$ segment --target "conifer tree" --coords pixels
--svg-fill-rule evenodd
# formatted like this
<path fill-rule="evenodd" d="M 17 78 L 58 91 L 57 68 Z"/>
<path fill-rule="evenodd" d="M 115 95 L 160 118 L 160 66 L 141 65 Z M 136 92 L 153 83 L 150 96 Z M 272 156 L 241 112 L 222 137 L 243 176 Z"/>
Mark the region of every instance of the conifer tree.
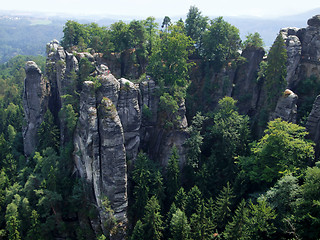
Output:
<path fill-rule="evenodd" d="M 186 240 L 191 238 L 189 238 L 190 232 L 190 225 L 189 225 L 187 217 L 184 212 L 179 209 L 178 208 L 174 214 L 173 214 L 170 225 L 171 233 L 173 238 L 171 239 L 176 240 Z"/>
<path fill-rule="evenodd" d="M 186 201 L 187 197 L 186 192 L 185 192 L 183 187 L 181 187 L 177 193 L 175 197 L 175 200 L 174 201 L 176 206 L 182 210 L 185 210 L 186 205 Z"/>
<path fill-rule="evenodd" d="M 147 203 L 145 209 L 145 214 L 143 218 L 143 226 L 145 239 L 161 240 L 163 233 L 163 224 L 162 217 L 160 211 L 160 206 L 158 201 L 156 197 L 152 196 L 150 199 Z"/>
<path fill-rule="evenodd" d="M 232 203 L 231 200 L 234 198 L 232 189 L 228 181 L 227 186 L 223 187 L 223 188 L 216 200 L 215 205 L 214 213 L 215 215 L 215 219 L 218 229 L 218 230 L 222 230 L 224 226 L 225 226 L 229 219 L 231 214 L 231 210 L 230 207 Z"/>
<path fill-rule="evenodd" d="M 173 202 L 174 198 L 174 197 L 178 191 L 180 186 L 180 172 L 178 163 L 179 159 L 179 156 L 178 151 L 176 146 L 173 146 L 171 151 L 171 155 L 169 161 L 168 160 L 167 173 L 167 196 L 170 204 Z"/>
<path fill-rule="evenodd" d="M 192 214 L 196 212 L 201 205 L 202 194 L 198 187 L 196 186 L 194 186 L 188 193 L 186 199 L 186 207 L 185 211 L 187 216 L 190 217 L 191 217 Z"/>
<path fill-rule="evenodd" d="M 224 238 L 227 239 L 233 240 L 240 239 L 238 240 L 250 239 L 248 233 L 249 229 L 248 228 L 248 223 L 249 219 L 248 218 L 249 210 L 246 206 L 246 204 L 245 200 L 242 200 L 239 205 L 235 212 L 235 216 L 232 218 L 232 222 L 228 223 L 223 234 Z"/>
<path fill-rule="evenodd" d="M 266 78 L 265 85 L 266 83 L 267 100 L 269 111 L 273 111 L 280 96 L 286 86 L 286 79 L 287 69 L 286 65 L 287 59 L 287 52 L 285 46 L 284 40 L 280 32 L 278 35 L 271 48 L 268 55 L 268 62 L 266 72 Z"/>
<path fill-rule="evenodd" d="M 130 240 L 143 240 L 144 238 L 144 234 L 143 225 L 141 221 L 139 220 L 137 221 L 132 233 Z"/>

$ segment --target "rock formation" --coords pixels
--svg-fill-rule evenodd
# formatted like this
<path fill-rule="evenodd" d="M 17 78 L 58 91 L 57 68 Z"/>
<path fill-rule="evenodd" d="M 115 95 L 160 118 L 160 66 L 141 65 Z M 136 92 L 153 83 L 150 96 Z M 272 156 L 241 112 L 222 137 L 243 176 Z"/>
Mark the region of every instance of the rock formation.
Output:
<path fill-rule="evenodd" d="M 34 63 L 28 62 L 26 68 L 27 77 L 25 83 L 24 105 L 27 124 L 24 129 L 24 143 L 26 155 L 31 155 L 35 148 L 37 139 L 36 132 L 48 107 L 53 114 L 55 122 L 60 128 L 62 146 L 69 141 L 73 141 L 74 149 L 74 173 L 85 180 L 87 189 L 86 196 L 93 206 L 97 206 L 99 216 L 90 220 L 93 229 L 97 232 L 104 229 L 104 223 L 111 213 L 106 213 L 103 207 L 103 203 L 106 198 L 110 201 L 110 205 L 118 222 L 121 222 L 124 230 L 127 222 L 127 208 L 128 204 L 127 191 L 127 160 L 134 161 L 140 149 L 150 154 L 150 157 L 166 166 L 173 145 L 177 146 L 181 159 L 181 167 L 185 160 L 185 151 L 183 145 L 188 135 L 185 131 L 187 125 L 185 104 L 183 100 L 180 104 L 178 113 L 180 121 L 174 130 L 165 130 L 158 126 L 158 120 L 157 115 L 159 98 L 156 93 L 155 82 L 148 77 L 138 85 L 124 78 L 116 79 L 106 64 L 106 60 L 99 54 L 81 53 L 69 53 L 62 48 L 57 40 L 54 40 L 47 45 L 47 73 L 48 83 L 45 82 L 38 67 Z M 60 109 L 66 104 L 66 96 L 80 89 L 77 83 L 80 61 L 84 58 L 88 59 L 94 70 L 90 73 L 90 79 L 82 83 L 79 102 L 78 121 L 73 138 L 64 133 L 68 130 L 66 121 L 59 113 Z M 112 237 L 112 239 L 122 239 L 125 233 Z"/>
<path fill-rule="evenodd" d="M 308 118 L 308 120 L 306 126 L 307 129 L 309 133 L 309 138 L 315 142 L 316 144 L 315 152 L 316 154 L 316 159 L 320 158 L 319 157 L 320 149 L 320 95 L 319 95 L 314 102 L 312 110 Z"/>
<path fill-rule="evenodd" d="M 34 152 L 36 148 L 38 140 L 37 133 L 40 125 L 44 119 L 44 115 L 47 109 L 48 93 L 48 88 L 46 80 L 42 76 L 41 71 L 34 61 L 27 62 L 25 67 L 26 77 L 24 84 L 23 102 L 25 121 L 23 128 L 24 152 L 26 156 L 31 156 Z"/>
<path fill-rule="evenodd" d="M 273 120 L 277 118 L 281 118 L 282 120 L 294 123 L 296 123 L 297 113 L 297 104 L 298 96 L 290 90 L 286 89 L 282 96 L 279 99 L 277 103 L 275 111 L 271 115 L 270 121 L 271 120 Z"/>

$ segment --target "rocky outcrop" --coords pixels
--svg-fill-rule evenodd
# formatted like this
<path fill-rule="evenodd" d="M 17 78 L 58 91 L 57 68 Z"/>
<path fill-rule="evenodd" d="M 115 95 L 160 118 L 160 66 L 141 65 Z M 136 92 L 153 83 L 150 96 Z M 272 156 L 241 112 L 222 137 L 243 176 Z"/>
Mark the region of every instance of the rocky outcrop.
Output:
<path fill-rule="evenodd" d="M 271 114 L 271 116 L 270 120 L 273 120 L 277 118 L 280 118 L 285 121 L 289 122 L 296 123 L 297 117 L 297 106 L 298 96 L 290 90 L 286 89 L 282 96 L 279 99 L 276 106 L 275 112 Z"/>
<path fill-rule="evenodd" d="M 241 114 L 247 114 L 251 115 L 257 107 L 260 95 L 260 89 L 261 87 L 259 82 L 257 82 L 257 75 L 259 68 L 260 63 L 263 59 L 265 52 L 262 48 L 258 48 L 250 47 L 252 48 L 247 48 L 243 51 L 241 56 L 246 59 L 245 63 L 241 64 L 237 69 L 233 85 L 232 97 L 238 101 L 238 109 Z"/>
<path fill-rule="evenodd" d="M 117 110 L 119 115 L 124 132 L 126 152 L 128 159 L 133 159 L 137 156 L 140 143 L 140 136 L 141 116 L 140 103 L 139 105 L 140 99 L 140 91 L 138 86 L 127 80 L 121 77 L 120 82 L 120 89 L 118 102 L 117 106 Z"/>
<path fill-rule="evenodd" d="M 24 115 L 25 123 L 23 127 L 23 132 L 24 152 L 26 156 L 31 156 L 34 152 L 38 142 L 38 138 L 37 133 L 40 125 L 44 119 L 44 115 L 47 109 L 48 91 L 48 86 L 46 80 L 42 76 L 41 71 L 34 61 L 27 62 L 25 67 L 26 77 L 24 81 L 23 103 L 24 111 Z"/>
<path fill-rule="evenodd" d="M 315 152 L 316 156 L 316 159 L 319 159 L 320 151 L 320 94 L 316 99 L 313 105 L 312 111 L 310 113 L 307 122 L 306 127 L 309 133 L 309 138 L 315 142 L 316 144 Z"/>
<path fill-rule="evenodd" d="M 281 33 L 283 38 L 285 42 L 287 53 L 287 74 L 286 79 L 288 88 L 295 86 L 298 79 L 297 76 L 297 72 L 299 64 L 300 64 L 302 47 L 301 45 L 301 41 L 299 37 L 302 37 L 303 33 L 303 30 L 298 28 L 291 28 L 293 27 L 289 28 L 281 29 L 280 33 Z"/>

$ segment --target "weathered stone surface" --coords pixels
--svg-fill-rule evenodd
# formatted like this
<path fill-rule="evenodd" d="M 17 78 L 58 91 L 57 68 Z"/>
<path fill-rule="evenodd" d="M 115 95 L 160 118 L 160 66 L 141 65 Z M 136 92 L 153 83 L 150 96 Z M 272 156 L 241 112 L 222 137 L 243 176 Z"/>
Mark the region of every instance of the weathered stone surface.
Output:
<path fill-rule="evenodd" d="M 281 33 L 286 45 L 287 55 L 287 74 L 286 78 L 288 88 L 295 86 L 297 80 L 296 75 L 298 67 L 300 63 L 301 57 L 301 52 L 302 48 L 300 38 L 299 40 L 298 34 L 300 30 L 299 28 L 284 28 L 286 29 L 281 29 L 280 33 Z"/>
<path fill-rule="evenodd" d="M 97 97 L 97 102 L 101 102 L 106 95 L 111 101 L 112 101 L 115 106 L 117 106 L 119 95 L 120 88 L 120 84 L 118 80 L 109 72 L 108 71 L 104 71 L 102 75 L 98 75 L 97 78 L 98 78 L 101 85 L 98 90 Z"/>
<path fill-rule="evenodd" d="M 115 215 L 116 219 L 125 223 L 127 220 L 126 213 L 128 201 L 127 196 L 126 154 L 124 144 L 124 135 L 122 125 L 115 106 L 111 100 L 105 96 L 97 108 L 97 101 L 95 91 L 94 83 L 90 81 L 86 81 L 83 85 L 83 89 L 80 98 L 80 110 L 79 119 L 74 138 L 74 157 L 76 170 L 82 178 L 86 179 L 92 192 L 87 193 L 89 198 L 98 207 L 101 223 L 101 228 L 104 229 L 103 224 L 108 217 L 102 207 L 102 202 L 106 196 L 109 200 Z"/>
<path fill-rule="evenodd" d="M 309 22 L 307 22 L 309 26 L 316 27 L 320 27 L 320 15 L 316 15 L 314 16 L 307 21 Z"/>
<path fill-rule="evenodd" d="M 286 89 L 283 95 L 279 98 L 275 111 L 271 116 L 271 120 L 273 120 L 277 118 L 281 118 L 282 120 L 294 123 L 296 123 L 297 111 L 297 104 L 298 96 L 290 90 Z"/>
<path fill-rule="evenodd" d="M 24 152 L 26 156 L 30 156 L 35 150 L 38 141 L 37 132 L 39 127 L 43 120 L 45 113 L 47 109 L 48 91 L 48 87 L 46 82 L 42 75 L 41 71 L 34 61 L 28 61 L 25 66 L 26 78 L 24 82 L 23 102 L 25 123 L 23 127 Z"/>
<path fill-rule="evenodd" d="M 316 99 L 313 105 L 312 111 L 310 112 L 306 126 L 306 127 L 309 132 L 309 136 L 313 141 L 317 142 L 319 141 L 320 131 L 320 94 Z"/>
<path fill-rule="evenodd" d="M 260 88 L 259 84 L 256 80 L 259 67 L 259 65 L 263 59 L 265 52 L 262 48 L 256 49 L 258 48 L 246 48 L 242 53 L 242 57 L 246 58 L 246 62 L 240 66 L 238 68 L 235 75 L 232 94 L 232 97 L 238 101 L 238 106 L 240 114 L 249 114 L 254 111 L 257 107 L 257 103 L 259 99 L 260 93 Z"/>
<path fill-rule="evenodd" d="M 308 137 L 316 143 L 315 151 L 316 159 L 319 159 L 320 151 L 320 94 L 316 99 L 313 105 L 312 111 L 310 112 L 306 126 L 307 129 L 309 133 Z"/>
<path fill-rule="evenodd" d="M 124 144 L 124 135 L 121 123 L 116 107 L 110 99 L 106 97 L 104 97 L 99 107 L 99 124 L 100 146 L 100 158 L 101 158 L 99 166 L 101 178 L 99 182 L 101 185 L 100 196 L 96 196 L 99 198 L 106 196 L 110 201 L 116 218 L 121 221 L 126 221 L 126 213 L 128 201 L 127 200 L 127 185 L 126 162 L 126 154 Z"/>
<path fill-rule="evenodd" d="M 117 110 L 121 121 L 124 132 L 126 152 L 128 158 L 133 159 L 137 156 L 138 150 L 140 143 L 140 132 L 139 134 L 141 123 L 141 114 L 139 102 L 140 98 L 140 91 L 139 87 L 134 84 L 126 79 L 122 78 L 120 81 L 120 89 L 118 102 L 117 106 Z"/>

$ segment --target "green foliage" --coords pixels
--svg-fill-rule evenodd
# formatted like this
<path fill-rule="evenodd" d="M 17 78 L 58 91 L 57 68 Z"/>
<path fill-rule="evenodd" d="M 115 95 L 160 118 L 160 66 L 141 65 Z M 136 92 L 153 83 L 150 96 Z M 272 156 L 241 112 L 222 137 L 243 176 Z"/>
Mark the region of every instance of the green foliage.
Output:
<path fill-rule="evenodd" d="M 193 118 L 192 123 L 187 129 L 187 131 L 190 135 L 188 139 L 186 140 L 185 145 L 187 148 L 187 164 L 193 169 L 193 173 L 194 172 L 198 171 L 201 152 L 201 146 L 203 142 L 203 137 L 201 133 L 203 121 L 205 121 L 207 117 L 202 116 L 200 112 L 198 112 Z"/>
<path fill-rule="evenodd" d="M 271 48 L 268 55 L 268 64 L 266 70 L 266 78 L 265 83 L 267 95 L 267 103 L 269 111 L 273 111 L 279 98 L 285 87 L 287 83 L 286 84 L 287 65 L 286 67 L 287 57 L 287 53 L 284 41 L 281 34 L 279 34 L 276 39 Z"/>
<path fill-rule="evenodd" d="M 268 190 L 264 196 L 264 197 L 269 204 L 277 211 L 278 216 L 283 218 L 289 215 L 289 214 L 293 214 L 293 212 L 297 198 L 300 196 L 300 187 L 298 184 L 298 178 L 291 175 L 286 175 L 279 179 L 274 186 Z"/>
<path fill-rule="evenodd" d="M 188 57 L 192 52 L 193 42 L 190 37 L 186 36 L 183 32 L 180 26 L 174 25 L 169 27 L 170 32 L 163 33 L 160 40 L 156 44 L 150 57 L 148 66 L 147 71 L 157 82 L 160 85 L 174 89 L 177 87 L 183 88 L 187 86 L 188 72 L 193 63 L 188 62 Z"/>
<path fill-rule="evenodd" d="M 253 181 L 259 183 L 264 183 L 273 184 L 285 173 L 290 172 L 298 176 L 308 163 L 312 162 L 314 158 L 314 150 L 313 148 L 314 144 L 307 140 L 305 138 L 307 134 L 305 128 L 295 124 L 286 122 L 279 119 L 277 119 L 268 123 L 268 127 L 265 131 L 265 135 L 256 143 L 253 144 L 251 148 L 252 155 L 249 157 L 243 157 L 239 158 L 239 164 L 247 176 Z"/>
<path fill-rule="evenodd" d="M 225 230 L 223 233 L 224 238 L 227 239 L 232 239 L 236 240 L 237 239 L 242 240 L 247 239 L 249 240 L 250 238 L 247 234 L 249 231 L 247 223 L 249 222 L 249 218 L 248 217 L 249 213 L 249 209 L 246 207 L 246 203 L 243 199 L 238 206 L 232 219 L 232 222 L 229 222 L 226 226 Z"/>
<path fill-rule="evenodd" d="M 231 202 L 234 197 L 232 188 L 230 186 L 229 181 L 226 186 L 222 189 L 219 195 L 216 200 L 214 210 L 215 221 L 219 230 L 222 230 L 228 221 L 231 215 L 231 209 L 230 209 L 232 202 Z"/>
<path fill-rule="evenodd" d="M 219 101 L 218 109 L 213 118 L 213 124 L 207 132 L 204 142 L 203 151 L 207 157 L 205 162 L 204 160 L 197 177 L 203 179 L 197 184 L 205 195 L 210 192 L 216 193 L 229 181 L 233 182 L 238 170 L 234 160 L 240 155 L 246 155 L 248 151 L 249 135 L 250 134 L 249 127 L 249 121 L 248 117 L 240 115 L 237 111 L 236 105 L 236 101 L 230 97 L 225 97 Z M 208 182 L 203 182 L 205 180 Z"/>
<path fill-rule="evenodd" d="M 263 48 L 264 44 L 262 39 L 259 33 L 257 32 L 253 33 L 248 33 L 250 34 L 246 35 L 246 39 L 243 43 L 243 49 L 250 48 Z"/>
<path fill-rule="evenodd" d="M 57 126 L 55 125 L 52 113 L 51 113 L 49 109 L 45 114 L 44 119 L 40 126 L 38 130 L 38 137 L 39 139 L 37 149 L 39 151 L 43 150 L 49 147 L 51 147 L 57 152 L 59 151 L 60 141 L 59 143 L 60 135 L 59 130 Z"/>
<path fill-rule="evenodd" d="M 145 239 L 149 239 L 160 240 L 162 236 L 163 224 L 162 217 L 160 211 L 160 206 L 157 199 L 153 195 L 147 203 L 145 207 L 145 213 L 143 219 L 143 228 L 145 233 L 144 238 Z"/>
<path fill-rule="evenodd" d="M 179 158 L 178 150 L 175 145 L 172 148 L 171 153 L 170 160 L 169 158 L 167 169 L 167 179 L 166 177 L 167 185 L 166 183 L 167 187 L 166 190 L 170 205 L 173 201 L 173 198 L 176 194 L 178 191 L 180 187 L 180 179 L 179 160 L 180 156 Z"/>
<path fill-rule="evenodd" d="M 215 69 L 218 70 L 230 60 L 237 57 L 239 55 L 238 51 L 241 45 L 241 41 L 238 29 L 234 26 L 225 21 L 222 17 L 215 18 L 217 19 L 211 20 L 210 26 L 208 26 L 208 30 L 203 35 L 203 45 L 201 53 L 205 60 L 214 65 Z"/>
<path fill-rule="evenodd" d="M 189 226 L 187 217 L 184 212 L 179 209 L 178 208 L 174 214 L 173 214 L 170 225 L 171 233 L 173 237 L 172 239 L 175 240 L 187 240 L 191 238 L 189 238 L 190 232 L 190 224 Z"/>
<path fill-rule="evenodd" d="M 202 16 L 200 11 L 199 10 L 196 6 L 190 6 L 185 23 L 185 25 L 186 35 L 191 37 L 191 39 L 195 41 L 195 45 L 197 52 L 202 46 L 203 42 L 202 38 L 205 31 L 208 25 L 208 17 L 204 17 Z"/>
<path fill-rule="evenodd" d="M 320 194 L 319 190 L 320 184 L 320 168 L 316 167 L 306 169 L 305 181 L 301 187 L 301 198 L 298 199 L 296 209 L 295 207 L 295 212 L 294 216 L 296 216 L 297 224 L 297 231 L 302 238 L 303 239 L 316 239 L 320 237 L 320 220 L 319 222 L 320 216 Z"/>
<path fill-rule="evenodd" d="M 130 240 L 140 240 L 144 239 L 144 234 L 143 225 L 141 221 L 139 220 L 138 220 L 133 230 L 133 232 L 130 238 Z"/>

